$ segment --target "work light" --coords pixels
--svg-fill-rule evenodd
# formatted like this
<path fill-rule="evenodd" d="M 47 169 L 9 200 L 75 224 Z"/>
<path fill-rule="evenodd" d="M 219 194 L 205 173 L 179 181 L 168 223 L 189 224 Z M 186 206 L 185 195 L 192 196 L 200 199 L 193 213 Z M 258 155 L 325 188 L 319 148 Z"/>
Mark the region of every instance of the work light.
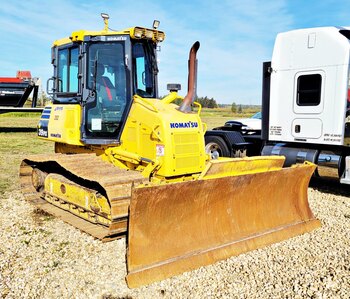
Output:
<path fill-rule="evenodd" d="M 156 20 L 154 20 L 153 23 L 153 29 L 157 29 L 159 27 L 160 23 L 160 21 Z"/>

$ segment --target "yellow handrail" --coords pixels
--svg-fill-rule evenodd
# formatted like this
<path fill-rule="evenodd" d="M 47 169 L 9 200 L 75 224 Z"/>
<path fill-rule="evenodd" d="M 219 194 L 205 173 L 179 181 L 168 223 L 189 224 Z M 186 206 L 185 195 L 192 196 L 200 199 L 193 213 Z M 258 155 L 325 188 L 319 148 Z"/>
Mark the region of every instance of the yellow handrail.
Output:
<path fill-rule="evenodd" d="M 150 101 L 137 95 L 134 95 L 134 102 L 138 103 L 151 110 L 157 113 L 159 112 L 159 111 L 154 104 Z M 146 104 L 151 107 L 148 107 L 144 104 Z M 151 108 L 153 109 L 150 109 Z"/>

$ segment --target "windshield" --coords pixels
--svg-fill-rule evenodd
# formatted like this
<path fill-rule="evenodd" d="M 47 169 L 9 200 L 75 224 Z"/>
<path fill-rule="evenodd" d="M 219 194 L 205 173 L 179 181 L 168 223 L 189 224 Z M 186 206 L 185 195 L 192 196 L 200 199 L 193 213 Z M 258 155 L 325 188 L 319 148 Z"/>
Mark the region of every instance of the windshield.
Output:
<path fill-rule="evenodd" d="M 87 132 L 90 132 L 92 136 L 101 137 L 105 137 L 114 136 L 120 127 L 122 123 L 123 116 L 127 101 L 127 68 L 125 64 L 125 49 L 123 42 L 104 43 L 100 43 L 91 44 L 88 51 L 88 88 L 95 91 L 96 96 L 94 102 L 87 105 L 86 111 L 87 115 L 86 120 Z"/>
<path fill-rule="evenodd" d="M 156 58 L 154 50 L 154 45 L 149 42 L 144 41 L 142 42 L 138 42 L 133 45 L 133 52 L 134 86 L 134 93 L 142 97 L 148 97 L 146 98 L 156 97 L 156 86 L 155 88 L 156 76 L 158 71 Z"/>

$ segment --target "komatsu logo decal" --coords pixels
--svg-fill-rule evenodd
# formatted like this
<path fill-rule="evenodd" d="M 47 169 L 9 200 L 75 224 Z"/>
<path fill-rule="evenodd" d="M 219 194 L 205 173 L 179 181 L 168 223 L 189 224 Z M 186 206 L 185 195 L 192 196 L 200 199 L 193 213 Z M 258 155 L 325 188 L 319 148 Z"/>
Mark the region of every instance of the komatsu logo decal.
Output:
<path fill-rule="evenodd" d="M 54 138 L 61 138 L 62 137 L 61 134 L 57 133 L 54 134 L 52 133 L 49 135 Z"/>
<path fill-rule="evenodd" d="M 126 37 L 122 36 L 110 36 L 112 37 L 107 37 L 106 40 L 109 41 L 125 41 L 126 39 Z"/>
<path fill-rule="evenodd" d="M 170 123 L 170 128 L 174 129 L 175 128 L 197 128 L 198 126 L 198 122 L 194 122 L 188 121 L 190 122 L 178 122 Z"/>

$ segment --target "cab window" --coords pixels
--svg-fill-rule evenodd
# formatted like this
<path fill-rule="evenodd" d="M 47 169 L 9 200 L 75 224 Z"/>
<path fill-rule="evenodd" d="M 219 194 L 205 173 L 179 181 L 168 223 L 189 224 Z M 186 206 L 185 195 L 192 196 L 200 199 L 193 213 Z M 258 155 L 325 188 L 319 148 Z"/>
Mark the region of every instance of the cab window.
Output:
<path fill-rule="evenodd" d="M 155 82 L 155 76 L 157 72 L 157 64 L 156 59 L 152 45 L 144 42 L 134 43 L 133 50 L 133 57 L 134 79 L 134 87 L 135 93 L 142 97 L 156 97 Z"/>
<path fill-rule="evenodd" d="M 58 93 L 74 93 L 78 92 L 78 66 L 79 52 L 78 48 L 67 48 L 58 50 L 58 69 L 57 84 L 56 82 L 57 88 Z"/>
<path fill-rule="evenodd" d="M 322 77 L 320 74 L 312 74 L 308 75 L 303 75 L 298 77 L 297 86 L 297 104 L 300 106 L 316 106 L 320 104 L 321 99 L 321 95 Z"/>

